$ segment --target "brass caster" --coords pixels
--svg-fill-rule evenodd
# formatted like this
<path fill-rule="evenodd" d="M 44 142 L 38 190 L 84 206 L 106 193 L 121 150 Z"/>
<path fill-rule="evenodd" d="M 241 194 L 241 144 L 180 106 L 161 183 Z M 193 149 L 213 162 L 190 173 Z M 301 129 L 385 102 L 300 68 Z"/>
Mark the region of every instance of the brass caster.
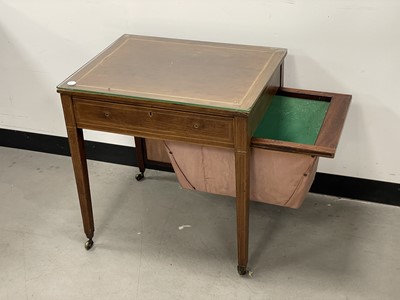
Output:
<path fill-rule="evenodd" d="M 237 268 L 238 274 L 242 276 L 247 274 L 246 266 L 242 266 L 238 265 Z"/>
<path fill-rule="evenodd" d="M 85 247 L 86 250 L 90 250 L 92 247 L 94 243 L 92 239 L 89 239 L 87 242 L 86 240 Z"/>
<path fill-rule="evenodd" d="M 141 181 L 144 177 L 144 174 L 143 173 L 140 173 L 136 174 L 135 178 L 137 181 Z"/>

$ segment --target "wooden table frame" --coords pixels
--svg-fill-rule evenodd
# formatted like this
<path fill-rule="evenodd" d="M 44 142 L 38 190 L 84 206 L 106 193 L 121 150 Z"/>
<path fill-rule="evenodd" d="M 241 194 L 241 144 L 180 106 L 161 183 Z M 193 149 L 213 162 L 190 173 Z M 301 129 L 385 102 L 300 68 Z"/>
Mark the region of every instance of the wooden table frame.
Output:
<path fill-rule="evenodd" d="M 95 229 L 94 224 L 88 172 L 84 144 L 83 129 L 97 130 L 130 135 L 143 138 L 183 141 L 202 145 L 231 148 L 235 151 L 236 192 L 238 273 L 242 275 L 246 273 L 248 258 L 249 222 L 250 144 L 252 135 L 269 105 L 273 95 L 282 84 L 283 62 L 276 70 L 262 93 L 249 112 L 245 112 L 173 103 L 149 101 L 122 97 L 89 93 L 78 91 L 57 90 L 60 94 L 63 108 L 79 199 L 83 223 L 84 231 L 88 239 L 85 248 L 90 249 L 93 244 L 93 238 Z M 207 123 L 212 123 L 211 127 L 207 127 Z"/>

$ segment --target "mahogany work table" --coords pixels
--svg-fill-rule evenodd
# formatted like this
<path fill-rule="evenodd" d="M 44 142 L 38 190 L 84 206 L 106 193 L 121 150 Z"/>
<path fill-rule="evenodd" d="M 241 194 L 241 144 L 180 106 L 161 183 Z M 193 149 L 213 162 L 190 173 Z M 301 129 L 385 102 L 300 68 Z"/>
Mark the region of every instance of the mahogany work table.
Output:
<path fill-rule="evenodd" d="M 84 230 L 88 240 L 85 245 L 87 250 L 93 246 L 94 227 L 91 198 L 84 144 L 83 129 L 97 130 L 130 135 L 140 138 L 181 141 L 189 143 L 234 149 L 235 157 L 237 229 L 238 272 L 242 275 L 246 273 L 248 258 L 249 214 L 249 171 L 250 141 L 252 136 L 269 105 L 273 96 L 281 85 L 283 61 L 286 55 L 286 49 L 181 40 L 130 35 L 124 35 L 57 87 L 62 102 L 79 198 Z"/>

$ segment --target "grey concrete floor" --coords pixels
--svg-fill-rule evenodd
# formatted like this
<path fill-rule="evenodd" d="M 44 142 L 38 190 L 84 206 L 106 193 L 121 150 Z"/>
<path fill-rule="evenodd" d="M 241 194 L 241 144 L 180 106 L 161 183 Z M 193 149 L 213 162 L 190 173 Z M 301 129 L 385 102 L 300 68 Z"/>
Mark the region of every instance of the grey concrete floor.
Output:
<path fill-rule="evenodd" d="M 0 147 L 0 299 L 253 299 L 400 299 L 400 208 L 313 194 L 309 194 L 301 209 L 296 210 L 255 203 L 251 203 L 250 222 L 250 267 L 253 276 L 240 277 L 236 271 L 235 204 L 232 198 L 183 190 L 179 187 L 174 174 L 149 170 L 144 181 L 138 183 L 134 178 L 137 169 L 125 166 L 89 161 L 89 165 L 96 230 L 94 247 L 89 251 L 84 250 L 84 237 L 70 157 L 66 157 Z M 180 229 L 183 224 L 192 226 Z"/>

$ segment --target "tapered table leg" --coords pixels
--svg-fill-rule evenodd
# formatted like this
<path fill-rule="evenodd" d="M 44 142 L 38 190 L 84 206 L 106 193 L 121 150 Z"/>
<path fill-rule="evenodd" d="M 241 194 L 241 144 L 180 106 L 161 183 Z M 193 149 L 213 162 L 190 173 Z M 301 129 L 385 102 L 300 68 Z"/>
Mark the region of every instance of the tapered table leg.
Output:
<path fill-rule="evenodd" d="M 144 138 L 136 137 L 134 137 L 136 150 L 136 157 L 137 163 L 140 173 L 136 174 L 135 178 L 139 181 L 144 178 L 145 166 L 145 152 L 146 150 L 144 144 L 145 146 Z"/>
<path fill-rule="evenodd" d="M 62 96 L 62 101 L 67 130 L 68 137 L 71 155 L 77 188 L 84 230 L 84 231 L 88 239 L 84 247 L 88 250 L 92 247 L 93 243 L 94 229 L 95 231 L 94 224 L 92 207 L 88 173 L 83 134 L 82 129 L 76 127 L 71 97 L 66 96 Z"/>
<path fill-rule="evenodd" d="M 237 240 L 238 262 L 237 270 L 240 275 L 244 275 L 247 271 L 248 255 L 249 227 L 249 201 L 250 179 L 250 140 L 247 128 L 247 119 L 241 118 L 236 118 L 236 125 L 235 154 L 236 189 L 236 199 L 237 221 Z"/>

